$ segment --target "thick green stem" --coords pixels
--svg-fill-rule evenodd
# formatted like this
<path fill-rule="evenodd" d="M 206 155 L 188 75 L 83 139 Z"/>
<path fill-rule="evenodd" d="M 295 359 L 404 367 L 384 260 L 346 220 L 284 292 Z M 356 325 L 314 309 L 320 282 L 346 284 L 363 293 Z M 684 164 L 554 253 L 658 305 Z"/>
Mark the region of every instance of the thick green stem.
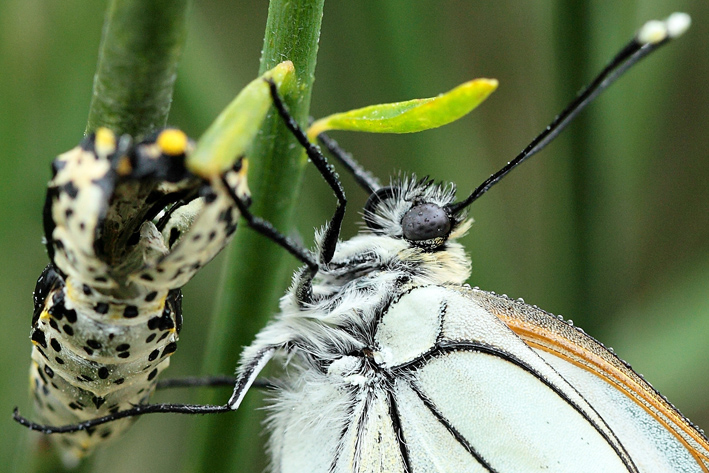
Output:
<path fill-rule="evenodd" d="M 258 330 L 277 309 L 276 301 L 286 288 L 286 264 L 292 266 L 293 258 L 283 250 L 242 224 L 233 243 L 226 269 L 225 288 L 218 303 L 218 310 L 211 329 L 204 367 L 204 374 L 232 373 L 239 358 L 241 347 L 250 343 Z M 284 97 L 292 113 L 301 124 L 305 124 L 308 114 L 316 60 L 324 0 L 271 0 L 260 67 L 260 74 L 285 60 L 291 60 L 295 66 L 297 83 L 292 92 Z M 261 134 L 250 152 L 251 169 L 248 177 L 254 202 L 252 212 L 273 223 L 280 231 L 287 233 L 306 161 L 303 152 L 275 113 L 270 113 L 264 123 Z M 237 413 L 199 419 L 190 445 L 192 449 L 184 470 L 192 472 L 205 471 L 261 471 L 265 462 L 260 423 L 261 413 L 255 410 L 256 400 L 251 393 Z M 221 390 L 207 395 L 200 401 L 222 404 L 228 399 L 229 391 Z"/>
<path fill-rule="evenodd" d="M 89 114 L 87 133 L 101 126 L 109 127 L 116 132 L 142 136 L 165 125 L 170 107 L 178 62 L 182 51 L 185 37 L 185 23 L 187 0 L 112 0 L 107 10 Z"/>

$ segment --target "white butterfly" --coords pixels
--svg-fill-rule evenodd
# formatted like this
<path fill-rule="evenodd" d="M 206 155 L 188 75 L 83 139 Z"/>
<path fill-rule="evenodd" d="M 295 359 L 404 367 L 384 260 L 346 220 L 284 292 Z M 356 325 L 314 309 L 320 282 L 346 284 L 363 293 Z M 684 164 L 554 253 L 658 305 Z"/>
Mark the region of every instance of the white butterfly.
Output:
<path fill-rule="evenodd" d="M 272 399 L 268 424 L 273 471 L 284 473 L 309 472 L 506 472 L 515 471 L 612 472 L 709 471 L 709 444 L 705 436 L 623 361 L 583 331 L 557 317 L 530 305 L 464 285 L 470 274 L 470 260 L 457 240 L 471 227 L 465 216 L 467 206 L 510 170 L 544 146 L 591 99 L 656 42 L 676 34 L 676 25 L 687 16 L 673 16 L 664 23 L 649 23 L 639 32 L 636 50 L 626 50 L 520 156 L 485 182 L 464 201 L 455 203 L 455 187 L 412 178 L 397 179 L 381 188 L 327 137 L 323 143 L 350 168 L 372 194 L 363 212 L 367 229 L 350 240 L 337 242 L 343 197 L 332 221 L 317 237 L 316 263 L 296 274 L 291 288 L 281 301 L 281 311 L 243 354 L 237 386 L 229 406 L 238 406 L 249 382 L 272 357 L 284 367 Z M 317 150 L 300 137 L 310 157 L 327 179 L 329 174 Z M 338 181 L 328 180 L 337 195 L 342 195 Z"/>
<path fill-rule="evenodd" d="M 585 105 L 631 65 L 689 27 L 689 17 L 677 13 L 664 22 L 650 22 L 552 124 L 517 157 L 460 202 L 455 202 L 455 188 L 411 177 L 398 179 L 383 188 L 325 136 L 320 139 L 372 194 L 363 211 L 368 230 L 347 241 L 337 241 L 346 201 L 338 179 L 316 147 L 310 144 L 285 109 L 272 86 L 275 105 L 339 199 L 339 204 L 331 221 L 318 236 L 315 256 L 279 234 L 267 223 L 253 216 L 236 198 L 236 204 L 251 227 L 277 241 L 307 265 L 294 276 L 293 285 L 281 301 L 281 311 L 243 354 L 233 395 L 225 406 L 165 405 L 144 406 L 69 428 L 78 429 L 146 412 L 222 412 L 236 409 L 261 370 L 271 359 L 283 366 L 273 394 L 268 425 L 273 472 L 375 473 L 556 471 L 569 472 L 709 472 L 709 440 L 624 362 L 580 329 L 538 308 L 465 285 L 470 272 L 470 260 L 457 240 L 470 228 L 465 209 L 507 173 L 551 141 Z M 29 426 L 47 432 L 68 431 L 41 426 Z"/>

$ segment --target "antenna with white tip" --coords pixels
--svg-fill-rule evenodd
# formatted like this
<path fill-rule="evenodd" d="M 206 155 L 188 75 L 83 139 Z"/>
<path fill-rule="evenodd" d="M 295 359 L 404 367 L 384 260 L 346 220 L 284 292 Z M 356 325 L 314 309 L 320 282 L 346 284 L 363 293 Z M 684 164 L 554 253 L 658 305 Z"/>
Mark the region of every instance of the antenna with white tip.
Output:
<path fill-rule="evenodd" d="M 683 34 L 690 27 L 691 19 L 687 13 L 672 13 L 665 21 L 655 20 L 649 21 L 643 25 L 632 40 L 622 49 L 590 84 L 578 94 L 576 98 L 515 158 L 501 169 L 492 175 L 481 184 L 463 201 L 451 204 L 447 208 L 452 213 L 457 213 L 468 206 L 498 182 L 513 169 L 549 144 L 589 103 L 631 67 L 648 55 L 671 40 Z"/>

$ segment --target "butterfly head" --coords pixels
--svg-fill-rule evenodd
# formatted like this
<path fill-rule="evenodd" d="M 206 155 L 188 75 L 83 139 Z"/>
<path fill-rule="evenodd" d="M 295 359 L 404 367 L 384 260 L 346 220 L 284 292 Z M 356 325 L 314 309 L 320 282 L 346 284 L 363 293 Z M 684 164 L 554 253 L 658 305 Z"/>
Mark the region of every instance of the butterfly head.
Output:
<path fill-rule="evenodd" d="M 391 185 L 376 189 L 371 195 L 364 208 L 364 220 L 369 230 L 373 233 L 403 239 L 413 246 L 432 251 L 442 247 L 449 240 L 461 236 L 469 227 L 470 221 L 465 218 L 465 210 L 454 211 L 451 206 L 454 202 L 456 190 L 454 185 L 437 183 L 427 178 L 419 179 L 413 176 L 392 181 Z"/>

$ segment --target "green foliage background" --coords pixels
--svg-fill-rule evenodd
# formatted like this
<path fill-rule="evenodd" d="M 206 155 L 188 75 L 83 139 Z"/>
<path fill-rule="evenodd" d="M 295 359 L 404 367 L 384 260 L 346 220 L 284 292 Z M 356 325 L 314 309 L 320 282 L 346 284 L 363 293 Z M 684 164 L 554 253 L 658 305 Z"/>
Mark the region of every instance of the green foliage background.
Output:
<path fill-rule="evenodd" d="M 679 10 L 691 13 L 694 23 L 686 36 L 642 63 L 610 89 L 551 147 L 522 167 L 471 208 L 476 223 L 464 241 L 474 262 L 471 284 L 523 299 L 566 317 L 612 347 L 697 424 L 709 428 L 709 297 L 709 132 L 709 93 L 706 87 L 709 65 L 705 44 L 709 34 L 709 3 L 663 0 L 627 2 L 436 1 L 370 0 L 326 3 L 311 113 L 316 117 L 369 104 L 432 96 L 474 77 L 497 77 L 499 90 L 469 117 L 438 130 L 401 136 L 340 134 L 334 136 L 375 174 L 385 177 L 401 170 L 456 182 L 464 194 L 513 157 L 535 136 L 644 21 Z M 85 127 L 105 6 L 103 2 L 23 0 L 0 1 L 0 308 L 0 465 L 23 472 L 25 445 L 38 437 L 11 423 L 12 406 L 31 413 L 27 389 L 32 288 L 47 259 L 41 243 L 41 211 L 51 158 L 77 144 Z M 267 10 L 266 2 L 201 1 L 191 5 L 186 50 L 179 71 L 170 123 L 197 137 L 220 111 L 257 72 Z M 143 418 L 128 434 L 95 456 L 95 471 L 179 471 L 190 432 L 201 420 L 172 415 Z M 222 259 L 211 264 L 185 288 L 185 325 L 169 376 L 198 374 Z M 308 244 L 314 227 L 323 224 L 334 209 L 334 197 L 310 168 L 296 209 L 297 233 Z M 357 232 L 358 210 L 367 198 L 347 176 L 343 179 L 351 202 L 344 238 Z M 196 392 L 160 393 L 158 400 L 196 401 Z M 239 458 L 231 444 L 223 444 L 223 454 Z"/>

